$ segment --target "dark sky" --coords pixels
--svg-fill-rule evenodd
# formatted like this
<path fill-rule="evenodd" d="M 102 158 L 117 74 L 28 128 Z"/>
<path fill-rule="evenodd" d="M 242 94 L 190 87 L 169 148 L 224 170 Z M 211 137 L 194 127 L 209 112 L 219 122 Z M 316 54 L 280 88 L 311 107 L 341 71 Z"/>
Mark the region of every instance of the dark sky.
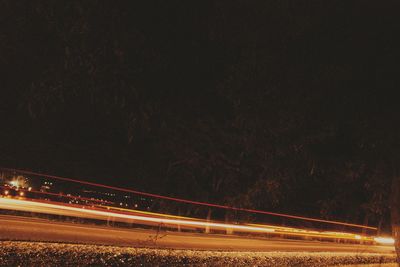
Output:
<path fill-rule="evenodd" d="M 383 179 L 390 164 L 398 162 L 399 105 L 396 95 L 399 68 L 396 36 L 400 29 L 396 19 L 396 6 L 390 2 L 356 1 L 75 1 L 1 1 L 0 6 L 0 87 L 0 163 L 4 166 L 34 170 L 189 198 L 273 210 L 299 212 L 360 220 L 368 213 L 371 218 L 385 211 L 387 189 L 388 181 Z"/>

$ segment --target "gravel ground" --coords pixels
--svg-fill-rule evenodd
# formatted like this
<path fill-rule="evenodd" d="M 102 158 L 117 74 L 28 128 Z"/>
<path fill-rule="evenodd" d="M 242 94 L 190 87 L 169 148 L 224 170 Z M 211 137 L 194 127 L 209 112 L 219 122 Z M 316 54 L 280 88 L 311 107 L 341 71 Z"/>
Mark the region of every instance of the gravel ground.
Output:
<path fill-rule="evenodd" d="M 396 267 L 400 266 L 395 263 L 383 263 L 381 264 L 363 264 L 347 265 L 337 265 L 334 267 Z"/>
<path fill-rule="evenodd" d="M 0 266 L 180 266 L 184 265 L 189 266 L 290 266 L 325 266 L 351 264 L 382 263 L 394 262 L 395 256 L 390 254 L 386 255 L 371 253 L 349 253 L 293 252 L 226 252 L 161 249 L 116 247 L 111 246 L 84 245 L 34 242 L 0 241 Z"/>

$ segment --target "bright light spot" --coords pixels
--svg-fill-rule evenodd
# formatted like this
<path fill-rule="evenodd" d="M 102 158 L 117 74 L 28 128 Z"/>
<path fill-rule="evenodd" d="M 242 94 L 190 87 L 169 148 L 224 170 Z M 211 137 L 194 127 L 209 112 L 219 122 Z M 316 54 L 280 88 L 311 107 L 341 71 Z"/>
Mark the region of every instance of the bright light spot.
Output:
<path fill-rule="evenodd" d="M 32 189 L 32 187 L 30 187 L 29 186 L 28 191 L 31 191 Z"/>
<path fill-rule="evenodd" d="M 7 191 L 6 189 L 4 192 L 5 195 L 8 195 L 9 193 L 8 189 Z"/>
<path fill-rule="evenodd" d="M 386 245 L 393 245 L 395 242 L 396 241 L 392 238 L 386 237 L 375 237 L 374 240 L 375 242 Z"/>
<path fill-rule="evenodd" d="M 13 186 L 18 188 L 20 185 L 18 181 L 16 180 L 12 180 L 14 181 L 10 181 L 10 184 Z"/>
<path fill-rule="evenodd" d="M 24 196 L 25 195 L 24 192 L 21 191 L 19 194 L 20 196 Z"/>
<path fill-rule="evenodd" d="M 360 240 L 361 238 L 361 236 L 359 235 L 354 235 L 354 238 Z"/>

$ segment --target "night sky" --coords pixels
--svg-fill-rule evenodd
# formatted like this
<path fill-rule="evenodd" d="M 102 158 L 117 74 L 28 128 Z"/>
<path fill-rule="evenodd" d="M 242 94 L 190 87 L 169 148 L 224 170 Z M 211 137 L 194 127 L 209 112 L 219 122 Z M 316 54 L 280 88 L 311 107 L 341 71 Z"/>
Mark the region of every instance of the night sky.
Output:
<path fill-rule="evenodd" d="M 0 166 L 26 169 L 185 198 L 243 207 L 308 215 L 377 225 L 389 221 L 389 199 L 392 177 L 398 175 L 400 163 L 400 99 L 397 94 L 400 72 L 397 40 L 400 28 L 396 18 L 399 9 L 394 1 L 235 1 L 0 1 Z"/>

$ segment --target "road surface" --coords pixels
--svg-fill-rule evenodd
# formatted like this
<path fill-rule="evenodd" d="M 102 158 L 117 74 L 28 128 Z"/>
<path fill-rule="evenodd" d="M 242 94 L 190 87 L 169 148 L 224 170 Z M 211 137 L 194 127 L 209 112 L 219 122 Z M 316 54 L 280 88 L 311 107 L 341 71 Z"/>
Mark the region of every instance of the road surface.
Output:
<path fill-rule="evenodd" d="M 49 221 L 43 219 L 29 218 L 16 216 L 0 215 L 0 240 L 47 241 L 60 242 L 94 244 L 139 247 L 150 247 L 184 249 L 211 250 L 257 251 L 310 251 L 353 252 L 363 253 L 368 252 L 372 252 L 385 254 L 390 253 L 394 253 L 394 248 L 390 246 L 339 244 L 331 242 L 303 241 L 243 237 L 212 234 L 202 234 L 175 232 L 159 232 L 149 229 L 131 229 L 108 227 L 104 227 L 91 225 Z"/>

